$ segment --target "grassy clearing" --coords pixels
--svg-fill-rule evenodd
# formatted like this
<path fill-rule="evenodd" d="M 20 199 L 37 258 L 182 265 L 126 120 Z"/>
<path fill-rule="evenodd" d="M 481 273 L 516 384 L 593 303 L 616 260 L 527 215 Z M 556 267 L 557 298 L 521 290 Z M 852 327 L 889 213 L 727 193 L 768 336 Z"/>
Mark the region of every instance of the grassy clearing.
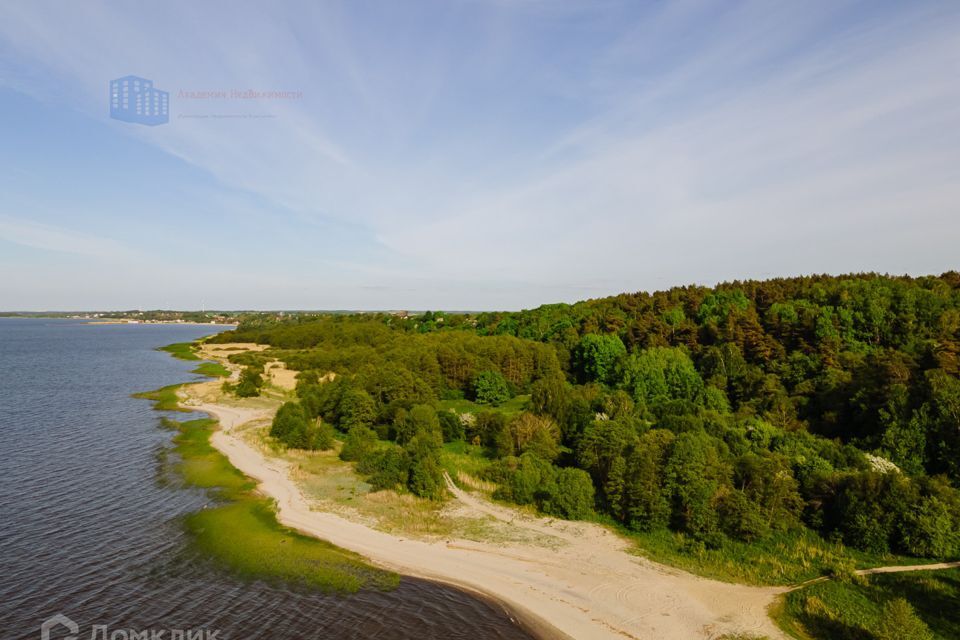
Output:
<path fill-rule="evenodd" d="M 394 491 L 372 491 L 372 487 L 354 470 L 353 464 L 339 459 L 336 451 L 316 452 L 294 451 L 288 450 L 282 455 L 296 467 L 295 477 L 309 498 L 325 504 L 336 510 L 348 510 L 353 517 L 357 516 L 380 530 L 414 536 L 443 536 L 451 533 L 453 524 L 442 517 L 442 503 Z"/>
<path fill-rule="evenodd" d="M 194 351 L 194 343 L 175 343 L 158 348 L 159 350 L 167 352 L 179 359 L 191 361 L 202 360 Z"/>
<path fill-rule="evenodd" d="M 154 402 L 154 409 L 162 411 L 175 411 L 190 412 L 190 409 L 186 409 L 180 406 L 178 400 L 177 391 L 183 385 L 179 384 L 163 387 L 153 391 L 141 392 L 133 394 L 132 397 L 140 399 L 146 399 Z"/>
<path fill-rule="evenodd" d="M 801 531 L 783 534 L 749 544 L 727 539 L 720 549 L 708 549 L 688 536 L 666 530 L 647 533 L 628 532 L 620 530 L 637 544 L 637 552 L 658 562 L 686 570 L 695 574 L 724 581 L 760 585 L 791 585 L 822 576 L 854 568 L 867 568 L 890 564 L 915 564 L 917 560 L 890 555 L 878 556 L 865 553 L 846 547 L 840 543 L 832 543 L 809 531 Z"/>
<path fill-rule="evenodd" d="M 479 516 L 458 510 L 455 504 L 444 503 L 390 490 L 376 491 L 354 471 L 353 464 L 340 460 L 335 452 L 309 452 L 288 450 L 279 454 L 295 466 L 294 477 L 310 500 L 323 505 L 323 509 L 334 511 L 383 531 L 405 536 L 427 539 L 455 538 L 504 544 L 515 542 L 538 544 L 529 534 L 504 525 L 487 516 Z"/>
<path fill-rule="evenodd" d="M 441 464 L 455 481 L 462 472 L 474 478 L 480 478 L 484 470 L 488 468 L 492 463 L 491 459 L 486 456 L 484 447 L 470 444 L 464 441 L 444 443 L 440 458 Z"/>
<path fill-rule="evenodd" d="M 793 637 L 803 640 L 872 640 L 878 636 L 886 614 L 884 606 L 896 598 L 903 598 L 912 606 L 917 616 L 929 627 L 933 638 L 946 640 L 960 638 L 960 569 L 879 574 L 858 581 L 842 581 L 834 580 L 818 583 L 787 594 L 774 617 L 781 628 Z"/>
<path fill-rule="evenodd" d="M 220 363 L 214 362 L 203 362 L 195 368 L 192 373 L 213 377 L 230 377 L 230 371 Z"/>
<path fill-rule="evenodd" d="M 513 415 L 524 411 L 527 407 L 530 397 L 529 395 L 519 395 L 498 406 L 479 404 L 466 399 L 456 399 L 440 400 L 438 403 L 438 410 L 446 411 L 452 409 L 460 414 L 467 413 L 477 413 L 485 411 L 497 411 L 509 415 Z"/>

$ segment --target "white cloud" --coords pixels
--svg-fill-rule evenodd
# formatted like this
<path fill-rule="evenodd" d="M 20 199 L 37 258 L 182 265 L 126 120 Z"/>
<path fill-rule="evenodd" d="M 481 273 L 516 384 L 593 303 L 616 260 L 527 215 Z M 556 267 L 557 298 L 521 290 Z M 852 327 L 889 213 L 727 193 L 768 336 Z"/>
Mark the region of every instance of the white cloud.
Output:
<path fill-rule="evenodd" d="M 670 2 L 619 25 L 611 12 L 634 3 L 605 8 L 457 3 L 435 13 L 446 29 L 425 30 L 405 5 L 385 5 L 379 14 L 358 17 L 349 6 L 239 8 L 226 14 L 217 6 L 182 4 L 145 10 L 131 5 L 20 4 L 3 8 L 0 41 L 13 56 L 29 63 L 0 82 L 55 100 L 63 100 L 102 120 L 107 79 L 132 72 L 152 77 L 162 89 L 271 88 L 305 91 L 305 100 L 249 107 L 272 112 L 277 118 L 248 122 L 175 119 L 179 112 L 239 109 L 243 105 L 177 104 L 170 126 L 129 129 L 137 137 L 215 176 L 227 190 L 249 191 L 276 205 L 272 211 L 306 220 L 337 219 L 362 229 L 383 246 L 373 257 L 329 260 L 327 278 L 283 285 L 291 299 L 329 299 L 328 306 L 379 306 L 387 286 L 426 306 L 469 306 L 472 292 L 488 306 L 513 306 L 732 277 L 861 269 L 931 271 L 951 267 L 960 231 L 956 208 L 960 191 L 960 38 L 960 10 L 945 2 L 882 9 L 848 2 L 810 4 Z M 5 238 L 43 248 L 96 245 L 97 240 L 22 221 L 0 227 Z M 265 257 L 285 251 L 258 237 Z M 302 224 L 304 234 L 320 233 L 318 225 Z M 39 67 L 56 81 L 37 82 Z"/>

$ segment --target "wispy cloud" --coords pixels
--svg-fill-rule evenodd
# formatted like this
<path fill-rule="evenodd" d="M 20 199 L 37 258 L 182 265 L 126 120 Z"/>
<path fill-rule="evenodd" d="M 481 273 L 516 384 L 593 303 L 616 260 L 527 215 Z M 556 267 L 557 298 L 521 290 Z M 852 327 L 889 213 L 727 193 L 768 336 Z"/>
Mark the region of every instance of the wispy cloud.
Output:
<path fill-rule="evenodd" d="M 136 252 L 113 240 L 92 235 L 83 232 L 0 214 L 0 240 L 32 248 L 91 257 L 106 260 L 124 260 L 136 257 Z"/>
<path fill-rule="evenodd" d="M 283 218 L 284 240 L 260 233 L 237 239 L 238 249 L 284 265 L 292 264 L 288 238 L 299 233 L 297 251 L 335 229 L 350 229 L 336 255 L 309 256 L 311 269 L 323 261 L 324 278 L 303 277 L 300 294 L 336 306 L 376 306 L 388 285 L 427 306 L 468 306 L 473 292 L 488 306 L 515 306 L 695 281 L 796 272 L 862 269 L 928 271 L 951 267 L 960 233 L 960 82 L 960 7 L 947 1 L 894 4 L 851 1 L 800 3 L 678 1 L 667 3 L 530 3 L 324 4 L 289 2 L 268 8 L 211 3 L 162 5 L 25 3 L 0 9 L 0 83 L 106 121 L 104 95 L 107 79 L 132 72 L 152 77 L 163 89 L 262 88 L 302 90 L 304 100 L 249 107 L 270 111 L 274 118 L 249 121 L 177 119 L 179 114 L 211 105 L 175 104 L 170 125 L 153 129 L 128 127 L 131 137 L 195 166 L 216 181 L 225 207 L 240 201 L 245 220 L 261 215 Z M 57 246 L 73 245 L 42 224 L 26 230 L 22 220 L 11 235 Z"/>

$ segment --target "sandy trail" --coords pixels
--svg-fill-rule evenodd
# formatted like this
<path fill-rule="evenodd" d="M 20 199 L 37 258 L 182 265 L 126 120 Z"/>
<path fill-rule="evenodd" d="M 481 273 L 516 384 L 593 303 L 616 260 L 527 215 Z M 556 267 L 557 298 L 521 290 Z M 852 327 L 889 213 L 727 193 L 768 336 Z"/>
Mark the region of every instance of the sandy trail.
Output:
<path fill-rule="evenodd" d="M 960 561 L 954 562 L 938 563 L 918 565 L 898 565 L 859 570 L 854 573 L 861 575 L 866 575 L 886 573 L 893 573 L 919 571 L 941 570 L 945 569 L 960 568 Z"/>
<path fill-rule="evenodd" d="M 241 471 L 259 481 L 259 491 L 276 500 L 281 523 L 363 555 L 376 565 L 402 573 L 447 583 L 485 594 L 507 605 L 516 615 L 548 637 L 587 639 L 625 638 L 667 640 L 714 638 L 728 632 L 750 632 L 774 639 L 785 638 L 768 617 L 767 609 L 781 589 L 735 585 L 704 579 L 628 554 L 626 541 L 598 525 L 528 516 L 462 491 L 451 483 L 451 491 L 463 508 L 487 515 L 550 542 L 548 547 L 512 542 L 503 544 L 452 539 L 438 542 L 407 539 L 370 528 L 332 513 L 315 511 L 292 479 L 288 462 L 267 456 L 237 434 L 242 425 L 269 417 L 272 411 L 199 402 L 188 406 L 218 417 L 221 427 L 210 440 Z"/>

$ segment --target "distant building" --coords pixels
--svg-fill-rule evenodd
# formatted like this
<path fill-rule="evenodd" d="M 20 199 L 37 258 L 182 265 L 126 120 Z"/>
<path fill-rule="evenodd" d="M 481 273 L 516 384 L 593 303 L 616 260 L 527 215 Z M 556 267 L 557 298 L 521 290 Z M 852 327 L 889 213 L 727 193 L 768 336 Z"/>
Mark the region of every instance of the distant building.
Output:
<path fill-rule="evenodd" d="M 114 119 L 151 126 L 169 123 L 169 93 L 155 88 L 151 80 L 135 76 L 126 76 L 110 82 L 110 116 Z"/>

